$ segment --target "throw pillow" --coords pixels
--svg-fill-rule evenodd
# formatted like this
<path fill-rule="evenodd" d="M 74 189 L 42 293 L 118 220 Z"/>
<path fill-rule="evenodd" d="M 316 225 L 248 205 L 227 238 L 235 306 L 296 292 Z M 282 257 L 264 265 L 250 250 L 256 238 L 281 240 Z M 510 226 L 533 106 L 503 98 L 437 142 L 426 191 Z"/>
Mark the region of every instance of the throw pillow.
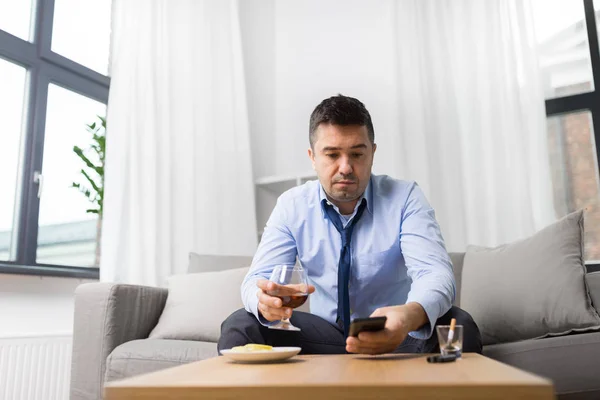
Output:
<path fill-rule="evenodd" d="M 190 251 L 189 256 L 189 260 L 188 273 L 210 272 L 215 271 L 219 271 L 247 266 L 251 265 L 253 257 L 251 256 L 234 256 L 214 255 L 198 254 Z"/>
<path fill-rule="evenodd" d="M 600 329 L 600 317 L 592 305 L 585 277 L 586 273 L 583 249 L 583 211 L 578 211 L 567 216 L 526 239 L 494 248 L 468 246 L 463 265 L 460 300 L 461 307 L 471 314 L 480 329 L 484 345 L 566 334 L 571 332 Z"/>
<path fill-rule="evenodd" d="M 168 295 L 165 307 L 156 326 L 150 334 L 149 339 L 173 339 L 218 342 L 221 324 L 230 314 L 243 306 L 240 293 L 240 288 L 245 276 L 248 271 L 248 267 L 220 271 L 178 275 L 168 278 Z"/>

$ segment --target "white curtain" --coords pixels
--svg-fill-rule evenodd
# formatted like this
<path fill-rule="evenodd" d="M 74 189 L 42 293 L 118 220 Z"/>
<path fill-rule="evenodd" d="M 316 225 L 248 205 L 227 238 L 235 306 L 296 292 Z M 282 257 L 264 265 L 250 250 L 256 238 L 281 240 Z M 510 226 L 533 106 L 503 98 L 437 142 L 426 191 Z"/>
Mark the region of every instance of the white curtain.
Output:
<path fill-rule="evenodd" d="M 242 57 L 236 0 L 207 1 L 197 0 L 114 0 L 113 7 L 111 69 L 112 79 L 108 108 L 105 198 L 102 243 L 101 280 L 161 286 L 169 275 L 186 272 L 189 251 L 207 254 L 252 255 L 256 247 L 255 211 Z"/>
<path fill-rule="evenodd" d="M 463 252 L 467 244 L 496 245 L 527 236 L 554 220 L 543 94 L 540 82 L 529 0 L 403 0 L 395 3 L 395 22 L 397 45 L 399 110 L 401 146 L 399 155 L 402 159 L 401 175 L 420 182 L 436 210 L 449 250 Z"/>

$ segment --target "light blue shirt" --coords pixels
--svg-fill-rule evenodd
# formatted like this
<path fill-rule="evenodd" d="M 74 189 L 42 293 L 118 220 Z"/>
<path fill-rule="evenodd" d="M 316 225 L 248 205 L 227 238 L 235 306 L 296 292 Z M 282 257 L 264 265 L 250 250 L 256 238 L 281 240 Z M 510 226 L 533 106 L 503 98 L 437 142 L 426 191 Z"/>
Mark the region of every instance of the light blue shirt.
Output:
<path fill-rule="evenodd" d="M 416 302 L 423 307 L 430 322 L 410 335 L 424 340 L 431 337 L 436 320 L 450 309 L 455 295 L 455 282 L 451 264 L 434 212 L 416 182 L 397 180 L 387 176 L 372 176 L 363 196 L 367 202 L 367 208 L 354 227 L 351 243 L 352 256 L 349 288 L 351 319 L 369 317 L 377 308 Z M 327 200 L 324 190 L 318 181 L 312 181 L 287 191 L 281 195 L 267 223 L 259 246 L 241 289 L 242 297 L 246 310 L 253 313 L 261 322 L 267 323 L 259 314 L 256 282 L 261 279 L 268 279 L 274 266 L 281 264 L 294 265 L 297 257 L 308 273 L 309 281 L 317 289 L 310 297 L 310 312 L 336 325 L 338 268 L 342 238 L 323 208 Z M 342 220 L 345 226 L 356 214 L 356 208 L 348 221 Z"/>

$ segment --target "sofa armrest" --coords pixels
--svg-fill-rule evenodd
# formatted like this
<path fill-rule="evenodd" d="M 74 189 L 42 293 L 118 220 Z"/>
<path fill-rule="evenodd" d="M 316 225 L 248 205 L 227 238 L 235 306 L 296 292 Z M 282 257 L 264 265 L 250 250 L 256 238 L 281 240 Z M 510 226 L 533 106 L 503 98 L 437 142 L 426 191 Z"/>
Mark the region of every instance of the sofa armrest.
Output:
<path fill-rule="evenodd" d="M 147 338 L 152 329 L 156 326 L 165 304 L 167 296 L 167 289 L 161 288 L 110 283 L 89 283 L 78 286 L 75 292 L 75 302 L 70 393 L 70 400 L 94 400 L 102 398 L 102 393 L 107 357 L 117 346 L 132 340 Z"/>

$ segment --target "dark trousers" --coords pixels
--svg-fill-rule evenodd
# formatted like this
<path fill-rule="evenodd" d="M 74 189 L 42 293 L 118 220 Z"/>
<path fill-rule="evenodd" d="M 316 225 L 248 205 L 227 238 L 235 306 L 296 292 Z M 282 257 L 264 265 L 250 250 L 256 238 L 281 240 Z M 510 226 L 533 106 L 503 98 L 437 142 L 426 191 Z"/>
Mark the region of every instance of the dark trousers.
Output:
<path fill-rule="evenodd" d="M 270 329 L 261 325 L 254 315 L 241 308 L 229 316 L 223 323 L 221 327 L 221 334 L 218 344 L 218 350 L 229 349 L 235 346 L 242 346 L 249 343 L 264 344 L 275 346 L 293 346 L 302 348 L 301 354 L 345 354 L 345 341 L 343 331 L 338 327 L 315 315 L 297 311 L 293 312 L 291 319 L 292 324 L 299 327 L 302 331 L 286 331 Z M 452 318 L 456 318 L 458 325 L 463 325 L 463 352 L 474 352 L 481 353 L 482 347 L 480 334 L 477 326 L 471 316 L 463 310 L 453 306 L 449 311 L 437 320 L 436 325 L 449 325 Z M 436 331 L 428 340 L 416 339 L 409 336 L 398 347 L 394 352 L 398 353 L 439 353 L 439 346 Z"/>

